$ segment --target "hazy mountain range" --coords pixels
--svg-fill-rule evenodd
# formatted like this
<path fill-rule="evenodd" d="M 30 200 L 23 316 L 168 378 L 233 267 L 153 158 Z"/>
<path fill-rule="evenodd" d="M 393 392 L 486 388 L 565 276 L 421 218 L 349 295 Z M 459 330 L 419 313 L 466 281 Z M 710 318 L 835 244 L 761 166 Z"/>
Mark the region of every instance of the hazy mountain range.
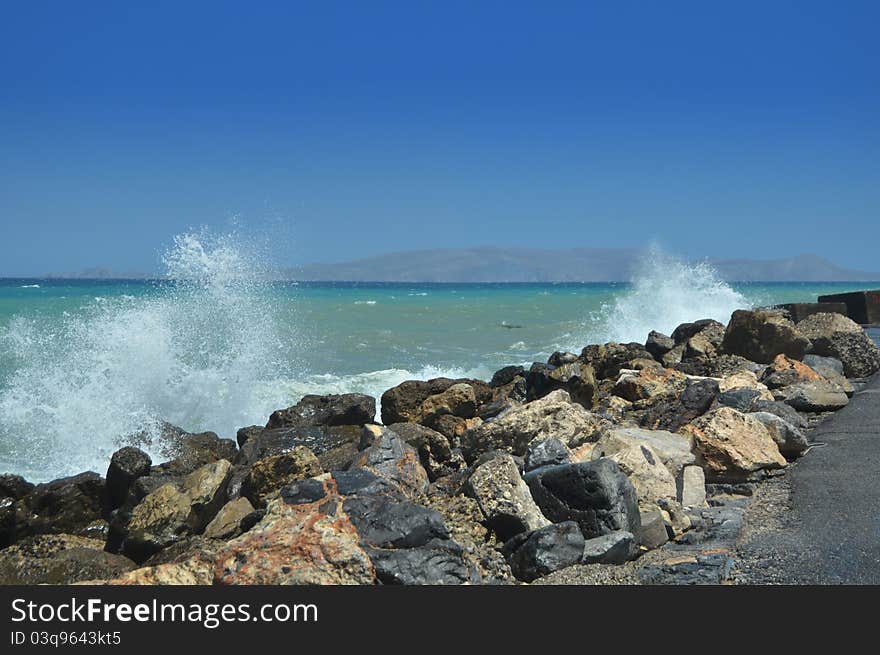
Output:
<path fill-rule="evenodd" d="M 646 251 L 635 249 L 605 249 L 601 248 L 543 249 L 488 247 L 461 249 L 438 249 L 390 253 L 342 263 L 309 265 L 283 269 L 278 278 L 303 281 L 472 282 L 613 282 L 631 280 Z M 726 281 L 880 281 L 880 272 L 869 272 L 844 268 L 816 255 L 801 255 L 793 257 L 768 260 L 746 259 L 707 259 Z M 78 272 L 45 274 L 46 278 L 73 279 L 140 279 L 158 276 L 149 273 L 113 271 L 105 268 L 91 268 Z"/>
<path fill-rule="evenodd" d="M 343 263 L 305 266 L 286 270 L 285 277 L 298 280 L 333 281 L 450 282 L 606 282 L 631 280 L 636 269 L 644 258 L 645 250 L 628 249 L 575 248 L 554 250 L 519 248 L 478 247 L 467 249 L 439 249 L 391 253 Z M 816 255 L 803 255 L 794 257 L 770 260 L 736 259 L 708 259 L 726 281 L 880 281 L 880 272 L 869 272 L 846 269 Z"/>

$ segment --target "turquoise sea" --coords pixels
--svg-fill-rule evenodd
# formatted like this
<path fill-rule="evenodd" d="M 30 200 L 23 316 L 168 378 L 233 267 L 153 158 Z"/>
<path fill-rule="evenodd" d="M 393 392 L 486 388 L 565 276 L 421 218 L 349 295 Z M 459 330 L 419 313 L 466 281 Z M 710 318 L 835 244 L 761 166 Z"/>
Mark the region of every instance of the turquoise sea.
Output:
<path fill-rule="evenodd" d="M 814 301 L 819 294 L 880 287 L 877 283 L 724 283 L 708 268 L 667 260 L 649 265 L 629 284 L 475 284 L 305 283 L 275 282 L 251 274 L 233 258 L 202 252 L 199 262 L 168 271 L 176 280 L 126 281 L 0 279 L 0 470 L 21 473 L 37 481 L 90 469 L 104 472 L 110 454 L 131 435 L 165 420 L 192 431 L 211 430 L 230 438 L 238 427 L 264 422 L 272 410 L 295 403 L 302 394 L 358 391 L 377 396 L 402 380 L 443 375 L 487 378 L 500 366 L 545 360 L 554 350 L 578 351 L 589 342 L 644 340 L 651 328 L 669 333 L 680 322 L 709 317 L 725 321 L 735 308 L 793 301 Z"/>

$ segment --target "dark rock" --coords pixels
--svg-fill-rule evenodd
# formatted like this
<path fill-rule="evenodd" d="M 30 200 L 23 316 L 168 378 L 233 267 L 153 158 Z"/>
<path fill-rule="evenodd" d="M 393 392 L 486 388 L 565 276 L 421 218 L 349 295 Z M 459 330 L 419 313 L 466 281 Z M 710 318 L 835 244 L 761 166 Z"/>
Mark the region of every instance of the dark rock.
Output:
<path fill-rule="evenodd" d="M 0 552 L 0 585 L 66 585 L 87 580 L 115 578 L 135 568 L 135 563 L 123 556 L 104 552 L 102 541 L 71 535 L 59 534 L 30 537 Z"/>
<path fill-rule="evenodd" d="M 544 527 L 529 534 L 522 544 L 517 547 L 509 556 L 509 562 L 513 573 L 518 579 L 528 582 L 553 572 L 579 563 L 583 555 L 585 540 L 577 523 L 573 521 L 565 521 Z"/>
<path fill-rule="evenodd" d="M 340 395 L 306 395 L 295 405 L 286 409 L 273 412 L 266 426 L 267 429 L 274 429 L 310 426 L 362 425 L 373 422 L 376 411 L 375 398 L 362 394 L 344 394 Z"/>
<path fill-rule="evenodd" d="M 817 303 L 786 303 L 775 306 L 777 308 L 783 310 L 788 318 L 796 323 L 812 315 L 819 313 L 839 313 L 843 315 L 847 315 L 847 308 L 845 303 L 841 302 L 819 302 Z"/>
<path fill-rule="evenodd" d="M 801 430 L 774 414 L 767 412 L 755 412 L 748 415 L 759 420 L 767 429 L 783 455 L 789 458 L 800 456 L 810 446 L 807 437 Z"/>
<path fill-rule="evenodd" d="M 570 449 L 563 442 L 556 438 L 552 437 L 529 445 L 528 449 L 525 456 L 525 467 L 526 471 L 531 471 L 546 466 L 551 466 L 571 463 L 571 459 L 572 455 Z"/>
<path fill-rule="evenodd" d="M 652 355 L 642 344 L 636 343 L 619 344 L 611 342 L 601 345 L 589 345 L 584 348 L 580 356 L 581 360 L 593 367 L 596 379 L 616 378 L 622 368 L 628 368 L 631 361 L 638 359 L 653 359 Z"/>
<path fill-rule="evenodd" d="M 652 511 L 641 516 L 641 526 L 637 533 L 638 540 L 641 545 L 650 550 L 661 546 L 669 540 L 666 524 L 662 515 L 659 511 Z"/>
<path fill-rule="evenodd" d="M 577 522 L 585 538 L 592 538 L 620 530 L 638 533 L 640 521 L 636 492 L 632 484 L 614 461 L 608 458 L 602 458 L 595 461 L 547 467 L 526 473 L 524 477 L 538 506 L 546 517 L 554 522 L 573 520 Z"/>
<path fill-rule="evenodd" d="M 222 439 L 212 432 L 192 434 L 170 426 L 169 430 L 164 433 L 163 454 L 171 459 L 154 468 L 155 472 L 178 476 L 186 475 L 207 464 L 222 460 L 232 461 L 236 458 L 237 450 L 236 443 L 230 439 Z"/>
<path fill-rule="evenodd" d="M 36 485 L 32 491 L 16 503 L 16 531 L 17 539 L 32 535 L 60 533 L 83 536 L 90 536 L 105 529 L 103 518 L 106 501 L 105 479 L 93 471 L 70 477 L 59 479 L 48 483 Z"/>
<path fill-rule="evenodd" d="M 742 356 L 759 363 L 768 364 L 780 353 L 797 360 L 802 359 L 810 343 L 781 312 L 766 310 L 737 310 L 732 315 L 724 336 L 722 347 L 725 352 Z"/>
<path fill-rule="evenodd" d="M 745 413 L 749 412 L 756 400 L 760 399 L 762 392 L 758 389 L 747 387 L 741 387 L 728 390 L 717 395 L 716 400 L 718 405 L 729 407 Z"/>
<path fill-rule="evenodd" d="M 428 427 L 413 423 L 400 423 L 391 425 L 389 429 L 398 435 L 418 452 L 420 461 L 432 481 L 461 469 L 464 463 L 460 455 L 454 452 L 446 436 Z"/>
<path fill-rule="evenodd" d="M 648 408 L 639 420 L 639 424 L 644 427 L 656 430 L 676 431 L 682 426 L 708 411 L 718 394 L 719 385 L 717 380 L 711 379 L 688 380 L 684 389 L 678 399 L 672 400 L 663 400 Z"/>
<path fill-rule="evenodd" d="M 835 384 L 823 380 L 819 381 L 798 383 L 790 386 L 774 390 L 774 398 L 783 401 L 799 411 L 806 412 L 818 412 L 835 411 L 847 405 L 849 400 L 842 388 Z"/>
<path fill-rule="evenodd" d="M 250 440 L 258 435 L 264 430 L 264 426 L 255 425 L 243 427 L 238 430 L 236 434 L 236 440 L 240 449 Z"/>
<path fill-rule="evenodd" d="M 34 489 L 35 485 L 26 481 L 22 476 L 10 474 L 2 474 L 0 477 L 0 498 L 11 498 L 14 500 L 18 500 L 24 497 Z"/>
<path fill-rule="evenodd" d="M 724 329 L 724 325 L 712 319 L 702 319 L 694 322 L 682 324 L 675 328 L 671 337 L 675 345 L 677 345 L 685 343 L 694 336 L 710 328 L 719 328 Z"/>
<path fill-rule="evenodd" d="M 501 387 L 511 383 L 516 377 L 525 377 L 525 369 L 521 366 L 507 366 L 495 372 L 489 384 L 492 387 Z"/>
<path fill-rule="evenodd" d="M 128 495 L 131 485 L 136 479 L 149 474 L 152 463 L 151 457 L 136 447 L 126 446 L 117 451 L 112 455 L 106 478 L 108 509 L 111 511 L 123 505 Z"/>
<path fill-rule="evenodd" d="M 282 454 L 261 459 L 254 463 L 242 483 L 240 495 L 249 500 L 254 507 L 264 507 L 267 497 L 278 491 L 284 486 L 293 482 L 320 475 L 323 471 L 317 458 L 309 449 L 302 446 L 297 446 L 290 451 Z"/>
<path fill-rule="evenodd" d="M 425 469 L 421 466 L 418 454 L 414 448 L 406 443 L 398 434 L 387 428 L 380 428 L 376 426 L 366 426 L 365 431 L 373 427 L 376 434 L 372 444 L 359 454 L 351 468 L 365 468 L 377 476 L 388 480 L 399 487 L 404 494 L 409 495 L 422 493 L 427 489 L 429 482 Z"/>
<path fill-rule="evenodd" d="M 360 426 L 348 425 L 350 426 L 301 426 L 301 427 L 264 430 L 246 442 L 238 459 L 238 463 L 247 463 L 252 464 L 261 459 L 285 453 L 298 446 L 306 447 L 319 457 L 338 448 L 354 446 L 356 449 L 363 431 Z"/>
<path fill-rule="evenodd" d="M 638 553 L 638 545 L 635 537 L 632 533 L 625 531 L 618 531 L 594 538 L 586 540 L 581 563 L 586 564 L 600 563 L 605 564 L 622 564 L 635 558 Z"/>
<path fill-rule="evenodd" d="M 592 367 L 581 362 L 563 364 L 554 368 L 549 365 L 533 364 L 526 379 L 527 391 L 527 400 L 535 400 L 541 398 L 558 389 L 562 389 L 568 392 L 572 400 L 588 409 L 593 409 L 597 400 L 597 388 L 595 375 Z"/>
<path fill-rule="evenodd" d="M 671 351 L 675 344 L 675 340 L 666 335 L 656 331 L 651 331 L 648 336 L 645 344 L 645 348 L 657 361 L 662 361 L 662 356 Z"/>
<path fill-rule="evenodd" d="M 839 359 L 832 357 L 826 357 L 814 354 L 808 354 L 804 356 L 803 363 L 811 368 L 821 375 L 830 379 L 835 375 L 842 376 L 845 374 L 843 363 Z"/>
<path fill-rule="evenodd" d="M 554 367 L 558 367 L 575 362 L 579 358 L 575 353 L 556 351 L 548 358 L 548 364 Z"/>
<path fill-rule="evenodd" d="M 748 411 L 753 412 L 766 412 L 778 416 L 793 426 L 797 428 L 803 429 L 809 426 L 808 420 L 789 405 L 781 401 L 770 401 L 762 399 L 756 399 L 751 405 Z"/>

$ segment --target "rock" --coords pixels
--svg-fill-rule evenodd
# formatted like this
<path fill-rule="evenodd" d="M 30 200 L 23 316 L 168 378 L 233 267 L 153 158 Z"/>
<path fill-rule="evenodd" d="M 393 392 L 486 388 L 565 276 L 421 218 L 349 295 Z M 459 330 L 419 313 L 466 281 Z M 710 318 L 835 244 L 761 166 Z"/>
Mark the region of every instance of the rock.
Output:
<path fill-rule="evenodd" d="M 584 549 L 581 564 L 622 564 L 635 558 L 638 552 L 638 547 L 635 536 L 631 533 L 626 531 L 617 531 L 585 541 Z"/>
<path fill-rule="evenodd" d="M 392 484 L 363 469 L 336 472 L 296 483 L 284 488 L 280 497 L 270 501 L 264 519 L 248 532 L 233 540 L 218 554 L 215 566 L 215 581 L 224 584 L 373 584 L 377 582 L 411 584 L 456 584 L 479 581 L 479 575 L 466 565 L 460 545 L 450 537 L 441 515 L 435 510 L 416 504 L 402 496 Z"/>
<path fill-rule="evenodd" d="M 523 366 L 507 366 L 495 372 L 489 384 L 492 387 L 501 387 L 509 384 L 514 381 L 516 377 L 525 377 L 525 370 Z"/>
<path fill-rule="evenodd" d="M 675 346 L 669 351 L 661 356 L 659 362 L 666 368 L 672 368 L 680 364 L 682 360 L 686 346 L 685 342 Z"/>
<path fill-rule="evenodd" d="M 533 532 L 511 553 L 509 560 L 512 572 L 518 579 L 529 582 L 537 578 L 580 562 L 584 554 L 585 540 L 576 522 L 567 521 L 549 525 Z"/>
<path fill-rule="evenodd" d="M 28 536 L 42 534 L 65 534 L 83 536 L 101 536 L 106 528 L 103 517 L 106 500 L 105 479 L 92 471 L 34 486 L 30 492 L 15 503 L 15 541 Z"/>
<path fill-rule="evenodd" d="M 204 531 L 204 536 L 213 539 L 229 539 L 241 533 L 241 522 L 254 512 L 254 508 L 247 498 L 240 497 L 225 504 L 207 526 Z"/>
<path fill-rule="evenodd" d="M 451 386 L 443 392 L 430 396 L 423 401 L 419 413 L 419 423 L 441 415 L 449 415 L 465 419 L 474 417 L 476 409 L 476 397 L 473 387 L 468 384 L 460 383 Z"/>
<path fill-rule="evenodd" d="M 213 569 L 211 565 L 198 558 L 176 563 L 169 563 L 141 568 L 131 571 L 111 580 L 93 580 L 83 584 L 92 584 L 132 586 L 205 586 L 213 583 Z"/>
<path fill-rule="evenodd" d="M 610 422 L 603 418 L 586 410 L 582 406 L 571 402 L 568 393 L 562 390 L 557 390 L 540 399 L 515 408 L 503 415 L 466 432 L 461 439 L 461 448 L 467 461 L 473 462 L 483 453 L 500 450 L 520 456 L 525 454 L 530 444 L 539 442 L 551 437 L 555 437 L 570 447 L 598 438 L 599 433 L 610 426 Z"/>
<path fill-rule="evenodd" d="M 464 461 L 459 452 L 454 452 L 446 436 L 426 426 L 414 423 L 398 423 L 387 427 L 418 452 L 420 462 L 425 469 L 431 481 L 453 473 L 464 466 Z"/>
<path fill-rule="evenodd" d="M 306 395 L 295 405 L 286 409 L 273 412 L 265 428 L 272 429 L 313 426 L 362 425 L 373 422 L 376 411 L 375 399 L 366 395 L 353 393 L 338 395 Z"/>
<path fill-rule="evenodd" d="M 466 483 L 466 493 L 476 499 L 489 527 L 505 542 L 517 534 L 534 531 L 549 524 L 533 500 L 528 487 L 522 479 L 517 466 L 512 457 L 505 453 L 498 453 L 492 458 L 476 467 Z"/>
<path fill-rule="evenodd" d="M 760 421 L 728 407 L 721 407 L 711 411 L 682 428 L 681 432 L 692 439 L 693 450 L 698 463 L 705 471 L 707 480 L 714 482 L 737 482 L 755 478 L 770 470 L 784 467 L 786 462 L 766 428 Z"/>
<path fill-rule="evenodd" d="M 249 500 L 254 507 L 264 507 L 266 498 L 272 494 L 278 492 L 281 487 L 296 481 L 320 475 L 323 471 L 317 458 L 309 449 L 303 446 L 297 446 L 289 452 L 261 459 L 254 463 L 243 481 L 240 494 Z"/>
<path fill-rule="evenodd" d="M 464 383 L 468 384 L 473 388 L 477 406 L 482 405 L 493 400 L 493 388 L 483 381 L 467 379 L 436 378 L 426 381 L 409 380 L 387 391 L 381 397 L 382 423 L 386 425 L 405 422 L 421 422 L 421 404 L 430 396 L 442 393 L 455 384 Z"/>
<path fill-rule="evenodd" d="M 128 446 L 116 451 L 112 456 L 106 478 L 108 509 L 112 510 L 121 506 L 126 501 L 131 484 L 138 478 L 149 474 L 152 464 L 151 457 L 137 448 Z"/>
<path fill-rule="evenodd" d="M 203 466 L 185 477 L 178 483 L 167 483 L 146 496 L 132 511 L 127 527 L 128 532 L 122 545 L 123 552 L 132 559 L 139 562 L 186 536 L 201 533 L 225 503 L 225 491 L 232 467 L 227 460 L 220 460 Z"/>
<path fill-rule="evenodd" d="M 669 536 L 664 518 L 660 511 L 650 511 L 641 515 L 641 526 L 637 534 L 638 542 L 649 551 L 660 547 L 669 540 Z"/>
<path fill-rule="evenodd" d="M 169 424 L 165 424 L 161 437 L 161 453 L 170 460 L 154 468 L 153 472 L 166 473 L 176 476 L 186 475 L 207 464 L 222 460 L 232 461 L 236 458 L 237 450 L 236 443 L 229 439 L 222 439 L 212 432 L 192 434 Z"/>
<path fill-rule="evenodd" d="M 0 585 L 37 585 L 41 584 L 64 585 L 95 578 L 113 578 L 135 568 L 135 563 L 122 556 L 104 552 L 102 541 L 73 535 L 57 534 L 30 537 L 0 552 Z"/>
<path fill-rule="evenodd" d="M 636 533 L 640 524 L 637 495 L 634 487 L 615 462 L 606 457 L 595 461 L 547 467 L 526 473 L 524 478 L 536 503 L 546 517 L 555 523 L 571 520 L 577 522 L 585 538 L 591 538 L 619 530 L 625 530 Z"/>
<path fill-rule="evenodd" d="M 525 470 L 527 471 L 536 469 L 545 466 L 564 464 L 572 462 L 572 455 L 571 451 L 565 443 L 555 437 L 551 437 L 542 441 L 529 445 L 525 457 Z"/>
<path fill-rule="evenodd" d="M 692 465 L 682 468 L 680 502 L 684 507 L 701 508 L 706 506 L 706 495 L 705 474 L 701 466 Z"/>
<path fill-rule="evenodd" d="M 706 412 L 710 408 L 718 393 L 718 381 L 711 378 L 687 379 L 685 388 L 677 399 L 670 398 L 652 403 L 642 415 L 638 422 L 643 427 L 654 430 L 677 431 L 680 427 Z"/>
<path fill-rule="evenodd" d="M 808 354 L 804 356 L 803 363 L 824 377 L 830 379 L 834 376 L 844 376 L 844 368 L 843 364 L 839 359 L 832 357 L 825 357 L 814 354 Z"/>
<path fill-rule="evenodd" d="M 664 396 L 678 396 L 684 389 L 686 385 L 686 379 L 685 375 L 671 369 L 643 369 L 637 372 L 623 371 L 614 386 L 612 394 L 633 402 L 643 400 L 653 399 Z"/>
<path fill-rule="evenodd" d="M 773 389 L 803 382 L 822 381 L 823 377 L 807 365 L 781 354 L 774 359 L 764 372 L 761 379 L 768 389 Z"/>
<path fill-rule="evenodd" d="M 867 290 L 846 293 L 825 295 L 818 298 L 819 302 L 844 303 L 846 307 L 845 313 L 855 322 L 863 324 L 880 324 L 880 290 Z"/>
<path fill-rule="evenodd" d="M 645 349 L 658 361 L 662 361 L 662 357 L 676 346 L 674 340 L 668 336 L 656 331 L 651 331 L 648 336 L 645 345 Z"/>
<path fill-rule="evenodd" d="M 846 377 L 867 377 L 880 370 L 880 351 L 860 326 L 850 319 L 839 314 L 829 314 L 822 313 L 813 315 L 798 323 L 798 330 L 812 342 L 812 354 L 828 357 L 833 357 L 841 361 Z"/>
<path fill-rule="evenodd" d="M 608 457 L 617 463 L 621 470 L 628 478 L 635 488 L 638 502 L 640 507 L 648 507 L 654 505 L 661 499 L 665 498 L 674 500 L 677 495 L 676 483 L 672 474 L 663 463 L 660 457 L 654 449 L 646 443 L 620 445 L 611 452 L 607 452 L 599 441 L 593 450 L 592 457 L 594 461 L 604 457 Z"/>
<path fill-rule="evenodd" d="M 597 398 L 596 391 L 596 380 L 592 367 L 579 361 L 563 364 L 557 367 L 540 363 L 533 364 L 526 378 L 527 400 L 531 401 L 542 398 L 557 390 L 564 390 L 568 393 L 571 400 L 589 409 L 594 406 Z"/>
<path fill-rule="evenodd" d="M 796 410 L 806 412 L 818 412 L 835 411 L 847 405 L 849 400 L 844 390 L 839 386 L 827 381 L 821 381 L 797 383 L 774 391 L 774 397 L 790 405 Z"/>
<path fill-rule="evenodd" d="M 801 455 L 809 446 L 806 435 L 800 430 L 783 419 L 769 412 L 755 412 L 747 415 L 753 418 L 759 420 L 765 427 L 783 455 L 787 457 L 796 457 Z"/>
<path fill-rule="evenodd" d="M 367 448 L 360 453 L 353 463 L 351 468 L 364 468 L 379 477 L 387 480 L 399 488 L 404 494 L 409 496 L 424 493 L 429 485 L 427 473 L 420 463 L 418 454 L 414 448 L 404 442 L 402 438 L 389 428 L 380 428 L 376 425 L 372 442 Z M 365 428 L 365 433 L 373 434 Z"/>
<path fill-rule="evenodd" d="M 718 383 L 718 388 L 719 392 L 725 392 L 740 389 L 748 389 L 757 391 L 769 399 L 771 394 L 767 394 L 768 389 L 766 385 L 759 381 L 756 373 L 749 370 L 739 370 L 734 373 L 724 376 Z"/>
<path fill-rule="evenodd" d="M 845 315 L 847 314 L 846 304 L 841 302 L 820 302 L 816 303 L 783 303 L 775 307 L 785 311 L 788 318 L 796 323 L 814 314 L 821 313 L 839 313 Z"/>
<path fill-rule="evenodd" d="M 331 461 L 335 458 L 342 459 L 349 454 L 353 455 L 361 438 L 362 426 L 347 425 L 345 426 L 306 426 L 268 430 L 264 429 L 257 435 L 248 440 L 243 447 L 235 463 L 242 464 L 252 464 L 260 459 L 286 453 L 297 447 L 305 447 L 312 451 L 319 459 L 326 455 Z"/>
<path fill-rule="evenodd" d="M 757 389 L 742 387 L 720 393 L 715 398 L 717 405 L 731 408 L 741 412 L 746 413 L 750 411 L 756 401 L 763 400 L 768 400 L 763 392 Z"/>
<path fill-rule="evenodd" d="M 675 328 L 671 336 L 675 345 L 679 345 L 685 343 L 693 337 L 703 332 L 708 331 L 712 334 L 715 341 L 715 345 L 720 345 L 720 339 L 722 338 L 719 333 L 724 330 L 724 325 L 712 319 L 703 319 L 690 323 L 684 323 Z"/>
<path fill-rule="evenodd" d="M 260 434 L 264 429 L 264 427 L 259 425 L 253 425 L 251 426 L 243 427 L 237 430 L 236 440 L 240 450 L 243 447 L 252 439 Z"/>
<path fill-rule="evenodd" d="M 797 360 L 802 359 L 809 345 L 809 341 L 780 311 L 760 310 L 737 310 L 733 314 L 727 327 L 721 347 L 725 352 L 742 356 L 759 363 L 768 364 L 780 353 Z"/>
<path fill-rule="evenodd" d="M 18 500 L 23 498 L 35 489 L 35 485 L 26 481 L 22 476 L 10 474 L 2 474 L 0 477 L 0 498 L 10 498 L 14 500 Z"/>
<path fill-rule="evenodd" d="M 612 454 L 632 447 L 647 446 L 656 454 L 672 476 L 674 480 L 680 479 L 684 468 L 695 463 L 695 457 L 691 450 L 691 442 L 687 437 L 666 431 L 658 430 L 648 430 L 637 428 L 616 428 L 608 432 L 595 444 L 594 453 L 603 453 Z"/>
<path fill-rule="evenodd" d="M 554 367 L 558 367 L 576 362 L 579 358 L 576 354 L 568 352 L 556 351 L 548 358 L 548 364 Z"/>
<path fill-rule="evenodd" d="M 769 401 L 758 399 L 753 402 L 748 412 L 767 412 L 776 415 L 795 427 L 802 429 L 809 427 L 809 421 L 789 405 L 780 401 Z"/>
<path fill-rule="evenodd" d="M 580 358 L 583 362 L 592 366 L 597 380 L 619 377 L 621 369 L 631 368 L 629 363 L 637 359 L 653 359 L 652 355 L 642 344 L 634 343 L 620 344 L 612 342 L 601 345 L 588 345 L 582 351 Z"/>

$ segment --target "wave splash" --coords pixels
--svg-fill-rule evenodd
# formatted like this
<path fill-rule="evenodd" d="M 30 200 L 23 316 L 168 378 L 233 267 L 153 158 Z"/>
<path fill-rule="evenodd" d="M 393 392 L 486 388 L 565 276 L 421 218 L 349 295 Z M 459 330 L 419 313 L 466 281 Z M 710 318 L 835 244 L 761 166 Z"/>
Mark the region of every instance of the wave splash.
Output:
<path fill-rule="evenodd" d="M 179 235 L 163 257 L 167 280 L 158 283 L 144 295 L 96 298 L 80 310 L 57 319 L 16 317 L 0 335 L 0 345 L 18 365 L 0 392 L 0 467 L 40 480 L 106 466 L 111 453 L 135 433 L 158 434 L 159 421 L 167 421 L 193 431 L 210 430 L 231 437 L 236 428 L 264 418 L 283 401 L 280 390 L 267 381 L 289 372 L 289 363 L 278 330 L 267 272 L 257 264 L 260 253 L 248 251 L 235 234 L 214 237 L 204 232 Z"/>
<path fill-rule="evenodd" d="M 748 299 L 723 281 L 716 270 L 706 262 L 687 263 L 663 252 L 657 248 L 652 248 L 638 266 L 630 289 L 603 306 L 595 318 L 598 325 L 598 336 L 602 341 L 631 342 L 644 342 L 652 329 L 669 334 L 680 324 L 710 317 L 726 324 L 734 310 L 752 306 Z"/>

